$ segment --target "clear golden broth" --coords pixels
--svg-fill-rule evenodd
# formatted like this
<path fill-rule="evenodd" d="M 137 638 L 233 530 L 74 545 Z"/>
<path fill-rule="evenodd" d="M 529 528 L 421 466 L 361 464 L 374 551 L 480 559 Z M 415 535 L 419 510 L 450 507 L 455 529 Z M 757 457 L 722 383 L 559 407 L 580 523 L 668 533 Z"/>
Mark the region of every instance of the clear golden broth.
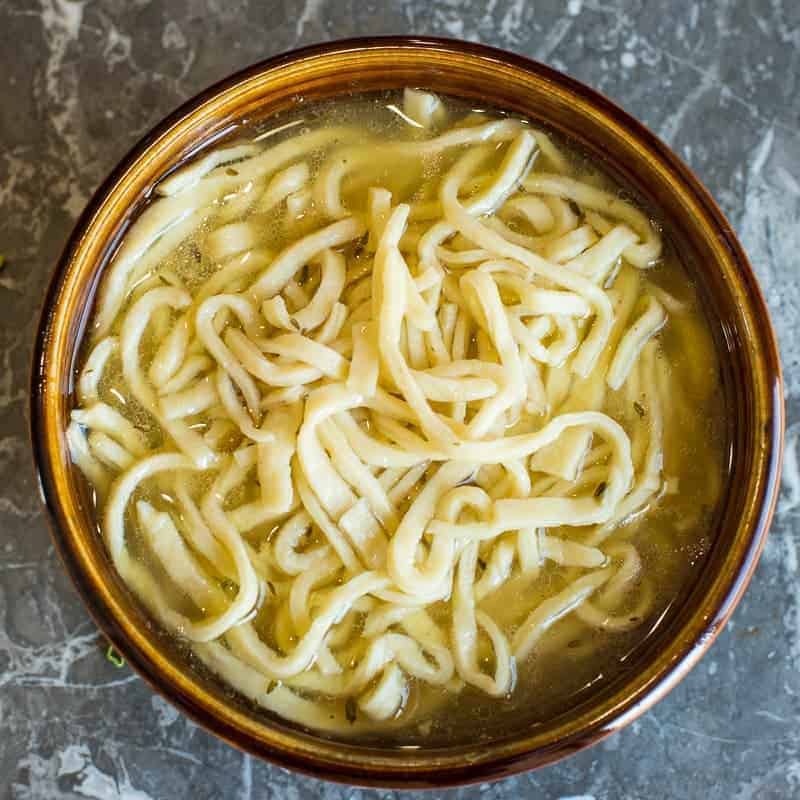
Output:
<path fill-rule="evenodd" d="M 663 289 L 682 305 L 682 313 L 672 313 L 658 337 L 658 359 L 668 365 L 669 388 L 661 398 L 664 417 L 664 475 L 674 489 L 624 525 L 614 536 L 634 543 L 643 559 L 645 574 L 654 594 L 651 606 L 638 626 L 624 634 L 595 631 L 572 615 L 557 623 L 525 662 L 518 664 L 516 686 L 508 698 L 497 700 L 468 687 L 456 695 L 424 685 L 412 685 L 405 713 L 397 720 L 362 735 L 365 740 L 408 745 L 459 742 L 502 734 L 553 718 L 578 703 L 626 670 L 626 658 L 662 625 L 671 607 L 678 605 L 701 568 L 711 543 L 714 516 L 726 479 L 725 404 L 721 388 L 716 348 L 696 290 L 665 230 L 665 253 L 657 266 L 642 273 L 643 286 Z M 272 144 L 306 129 L 347 123 L 361 126 L 366 133 L 388 140 L 414 139 L 420 134 L 389 107 L 400 102 L 393 94 L 310 105 L 262 125 L 237 131 L 237 138 L 246 138 L 299 120 L 303 121 L 270 138 Z M 566 582 L 571 570 L 549 565 L 533 580 L 516 577 L 484 601 L 484 608 L 501 613 L 511 630 L 538 601 L 550 595 Z M 389 188 L 395 199 L 430 199 L 433 182 L 454 162 L 455 152 L 414 163 L 378 163 L 369 174 L 369 184 Z M 193 293 L 216 270 L 203 244 L 212 230 L 206 224 L 155 270 L 173 271 Z M 150 448 L 165 448 L 164 434 L 130 395 L 121 376 L 119 359 L 114 357 L 104 375 L 99 395 L 128 414 L 147 434 Z M 274 252 L 320 223 L 312 207 L 300 222 L 288 229 L 279 213 L 258 220 L 268 232 L 266 246 Z M 628 194 L 583 154 L 566 142 L 558 141 L 581 179 Z M 608 391 L 603 410 L 623 424 L 634 424 L 642 409 L 632 408 L 621 392 Z M 151 480 L 139 495 L 161 510 L 175 510 L 176 504 L 168 480 Z M 130 512 L 127 520 L 130 550 L 157 573 L 161 569 L 149 558 Z M 165 329 L 157 319 L 142 348 L 142 363 L 146 366 Z M 364 185 L 355 176 L 343 194 L 358 212 Z M 468 109 L 456 101 L 447 101 L 451 119 L 494 111 Z M 276 525 L 256 527 L 246 538 L 254 545 L 269 539 Z M 170 599 L 187 614 L 199 615 L 190 600 L 174 591 Z M 258 488 L 254 480 L 234 499 L 239 502 L 255 498 Z M 272 638 L 263 615 L 256 622 L 268 642 Z M 201 413 L 192 420 L 200 430 L 211 422 Z M 561 534 L 583 540 L 585 531 L 575 528 Z M 623 611 L 632 613 L 638 599 L 632 596 Z M 196 489 L 209 484 L 208 475 L 199 475 Z M 344 252 L 353 257 L 352 244 Z"/>

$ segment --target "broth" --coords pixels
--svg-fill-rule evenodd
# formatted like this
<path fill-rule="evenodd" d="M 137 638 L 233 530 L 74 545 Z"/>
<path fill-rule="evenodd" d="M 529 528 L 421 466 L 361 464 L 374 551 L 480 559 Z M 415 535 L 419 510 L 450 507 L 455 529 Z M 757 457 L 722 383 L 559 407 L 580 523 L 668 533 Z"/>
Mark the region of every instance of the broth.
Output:
<path fill-rule="evenodd" d="M 702 566 L 725 478 L 725 407 L 712 335 L 676 248 L 620 186 L 576 149 L 521 120 L 419 91 L 318 103 L 237 132 L 237 140 L 200 154 L 159 183 L 155 198 L 128 232 L 101 282 L 68 435 L 72 456 L 94 488 L 99 524 L 118 570 L 154 616 L 217 676 L 261 706 L 306 727 L 352 738 L 409 746 L 475 740 L 554 718 L 624 671 L 627 656 L 658 628 Z"/>

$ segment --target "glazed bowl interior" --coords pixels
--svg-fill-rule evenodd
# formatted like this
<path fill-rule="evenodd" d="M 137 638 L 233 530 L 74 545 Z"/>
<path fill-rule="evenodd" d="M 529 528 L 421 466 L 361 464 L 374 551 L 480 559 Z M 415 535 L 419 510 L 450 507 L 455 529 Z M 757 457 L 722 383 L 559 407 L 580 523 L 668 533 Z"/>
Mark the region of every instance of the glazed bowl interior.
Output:
<path fill-rule="evenodd" d="M 259 64 L 207 91 L 170 117 L 136 147 L 98 192 L 77 226 L 46 298 L 34 362 L 32 426 L 42 485 L 58 548 L 92 615 L 114 644 L 154 688 L 215 734 L 263 758 L 321 776 L 363 784 L 430 786 L 487 779 L 548 763 L 596 741 L 634 718 L 671 688 L 707 648 L 735 605 L 751 575 L 765 537 L 775 497 L 783 426 L 780 367 L 767 313 L 747 260 L 722 214 L 688 169 L 656 138 L 609 101 L 564 76 L 525 59 L 480 46 L 438 40 L 386 39 L 345 42 L 303 50 Z M 658 631 L 633 653 L 628 669 L 584 701 L 549 722 L 509 731 L 506 737 L 488 742 L 417 750 L 360 746 L 308 733 L 239 699 L 212 677 L 188 664 L 187 654 L 151 622 L 114 571 L 97 530 L 87 486 L 70 464 L 64 435 L 71 407 L 75 365 L 99 276 L 156 181 L 198 149 L 233 133 L 243 121 L 254 122 L 302 103 L 356 93 L 402 88 L 411 85 L 521 114 L 572 140 L 654 209 L 695 280 L 717 340 L 729 423 L 729 479 L 704 570 Z"/>

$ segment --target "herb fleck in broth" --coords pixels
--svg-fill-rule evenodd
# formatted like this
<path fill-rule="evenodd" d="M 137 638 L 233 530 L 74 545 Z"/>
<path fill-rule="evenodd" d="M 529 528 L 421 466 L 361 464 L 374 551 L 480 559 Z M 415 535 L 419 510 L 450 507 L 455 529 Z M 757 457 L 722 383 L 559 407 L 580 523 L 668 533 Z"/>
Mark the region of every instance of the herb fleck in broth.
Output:
<path fill-rule="evenodd" d="M 320 103 L 239 132 L 239 139 L 200 155 L 161 182 L 154 200 L 133 226 L 102 280 L 68 436 L 73 458 L 94 487 L 100 526 L 115 565 L 155 618 L 225 683 L 267 709 L 307 727 L 348 738 L 407 745 L 472 741 L 553 719 L 622 673 L 631 654 L 662 624 L 702 568 L 725 479 L 725 408 L 713 338 L 676 249 L 618 186 L 584 156 L 523 121 L 413 91 Z"/>

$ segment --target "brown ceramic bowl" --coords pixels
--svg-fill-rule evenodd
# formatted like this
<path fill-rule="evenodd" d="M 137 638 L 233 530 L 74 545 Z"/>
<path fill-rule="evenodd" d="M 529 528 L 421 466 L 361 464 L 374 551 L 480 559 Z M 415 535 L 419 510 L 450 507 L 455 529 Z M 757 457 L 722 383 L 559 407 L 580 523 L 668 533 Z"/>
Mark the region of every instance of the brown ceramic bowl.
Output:
<path fill-rule="evenodd" d="M 160 124 L 136 146 L 98 191 L 76 226 L 47 294 L 35 349 L 32 389 L 32 438 L 56 545 L 92 616 L 111 641 L 152 687 L 202 725 L 230 743 L 277 764 L 338 781 L 386 786 L 429 787 L 491 779 L 547 764 L 590 745 L 627 724 L 666 694 L 702 656 L 730 615 L 750 580 L 765 539 L 777 492 L 784 418 L 780 364 L 767 310 L 748 261 L 728 222 L 694 175 L 660 140 L 606 98 L 548 67 L 508 53 L 473 44 L 436 39 L 390 38 L 346 41 L 308 48 L 260 63 L 207 90 Z M 72 401 L 75 362 L 99 277 L 120 238 L 159 177 L 206 142 L 224 135 L 242 119 L 259 119 L 302 101 L 415 85 L 520 113 L 572 138 L 655 209 L 696 280 L 719 346 L 730 426 L 730 479 L 705 567 L 681 603 L 676 603 L 668 622 L 633 655 L 630 669 L 563 715 L 488 743 L 414 750 L 358 746 L 312 734 L 255 709 L 208 676 L 188 667 L 185 655 L 153 626 L 113 569 L 95 525 L 85 483 L 70 465 L 64 434 Z"/>

